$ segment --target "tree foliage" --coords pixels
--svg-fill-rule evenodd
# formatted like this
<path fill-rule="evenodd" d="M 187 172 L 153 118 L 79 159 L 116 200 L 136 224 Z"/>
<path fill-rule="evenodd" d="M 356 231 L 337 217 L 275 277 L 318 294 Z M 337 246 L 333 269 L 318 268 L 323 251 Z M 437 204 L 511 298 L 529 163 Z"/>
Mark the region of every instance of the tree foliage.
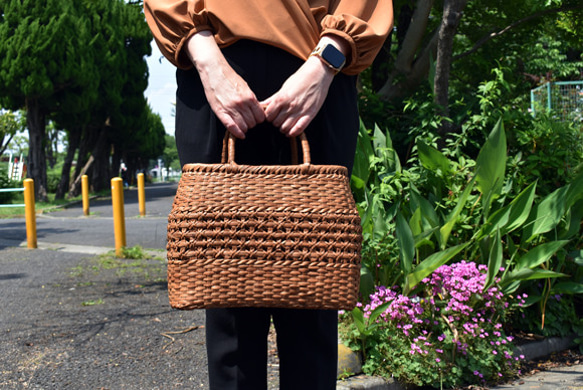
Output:
<path fill-rule="evenodd" d="M 504 93 L 498 97 L 497 104 L 491 111 L 506 111 L 511 107 L 526 111 L 528 107 L 529 90 L 547 81 L 579 79 L 583 76 L 583 40 L 578 32 L 583 23 L 583 2 L 576 0 L 523 1 L 519 0 L 476 0 L 468 2 L 461 0 L 394 0 L 395 28 L 373 65 L 361 78 L 362 93 L 361 114 L 367 126 L 372 127 L 376 123 L 392 130 L 396 149 L 406 159 L 414 145 L 415 128 L 422 128 L 440 137 L 437 145 L 442 148 L 446 139 L 463 132 L 475 119 L 468 113 L 484 109 L 475 88 L 486 87 L 494 75 L 505 83 Z M 483 131 L 477 135 L 476 143 L 483 142 L 487 132 Z M 514 124 L 508 123 L 510 130 Z"/>
<path fill-rule="evenodd" d="M 83 172 L 89 174 L 95 190 L 106 188 L 112 175 L 116 175 L 122 158 L 142 169 L 154 153 L 162 153 L 164 138 L 160 134 L 161 123 L 156 121 L 144 97 L 144 92 L 147 86 L 148 71 L 144 57 L 150 54 L 151 37 L 139 3 L 120 0 L 7 0 L 0 3 L 0 106 L 25 109 L 29 136 L 28 173 L 35 180 L 37 200 L 46 200 L 46 163 L 47 139 L 46 128 L 48 120 L 52 119 L 57 135 L 59 130 L 65 130 L 68 149 L 56 197 L 62 197 L 69 191 L 75 192 L 78 188 L 73 180 L 72 187 L 69 178 L 74 160 L 77 159 L 76 176 Z"/>

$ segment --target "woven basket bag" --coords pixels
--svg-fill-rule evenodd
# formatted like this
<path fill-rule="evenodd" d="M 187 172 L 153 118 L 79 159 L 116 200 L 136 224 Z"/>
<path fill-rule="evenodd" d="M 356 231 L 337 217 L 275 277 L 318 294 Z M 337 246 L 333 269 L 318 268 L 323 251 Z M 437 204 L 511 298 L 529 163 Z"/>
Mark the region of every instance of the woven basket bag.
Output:
<path fill-rule="evenodd" d="M 167 250 L 168 262 L 168 287 L 171 306 L 178 309 L 189 309 L 231 307 L 268 307 L 314 309 L 352 309 L 357 301 L 360 276 L 360 254 L 362 239 L 360 220 L 351 192 L 346 168 L 341 166 L 311 165 L 308 141 L 302 133 L 301 142 L 304 164 L 297 164 L 296 141 L 292 142 L 292 156 L 296 156 L 294 164 L 283 166 L 260 166 L 238 165 L 234 162 L 234 137 L 225 137 L 222 164 L 185 164 L 168 222 Z"/>

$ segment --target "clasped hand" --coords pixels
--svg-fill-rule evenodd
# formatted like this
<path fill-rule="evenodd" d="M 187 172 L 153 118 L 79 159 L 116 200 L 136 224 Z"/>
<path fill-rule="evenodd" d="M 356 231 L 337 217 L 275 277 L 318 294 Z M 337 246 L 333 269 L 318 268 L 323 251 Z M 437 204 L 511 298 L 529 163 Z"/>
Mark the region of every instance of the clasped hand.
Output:
<path fill-rule="evenodd" d="M 291 137 L 301 134 L 318 113 L 326 98 L 333 76 L 332 72 L 327 68 L 316 58 L 310 58 L 293 74 L 289 77 L 275 94 L 262 101 L 258 101 L 255 95 L 244 80 L 227 64 L 223 68 L 213 67 L 214 76 L 210 74 L 203 78 L 203 83 L 208 101 L 217 117 L 234 136 L 243 139 L 248 130 L 265 121 L 269 121 L 284 134 Z"/>
<path fill-rule="evenodd" d="M 235 137 L 243 139 L 248 130 L 265 121 L 269 121 L 287 136 L 296 136 L 302 133 L 319 111 L 325 100 L 334 75 L 317 57 L 311 57 L 293 74 L 288 78 L 276 93 L 263 101 L 259 101 L 244 79 L 235 72 L 218 49 L 211 34 L 203 32 L 193 35 L 188 44 L 190 57 L 198 70 L 208 102 L 216 116 Z"/>

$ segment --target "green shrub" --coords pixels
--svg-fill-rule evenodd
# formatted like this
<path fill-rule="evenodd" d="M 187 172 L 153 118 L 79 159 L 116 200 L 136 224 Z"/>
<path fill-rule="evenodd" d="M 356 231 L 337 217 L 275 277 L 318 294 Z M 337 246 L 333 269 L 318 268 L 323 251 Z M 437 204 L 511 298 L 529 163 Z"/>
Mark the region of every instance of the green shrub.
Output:
<path fill-rule="evenodd" d="M 529 296 L 529 304 L 539 302 L 544 307 L 547 296 L 558 293 L 576 294 L 583 291 L 580 253 L 583 213 L 583 171 L 577 174 L 563 186 L 545 195 L 538 193 L 536 181 L 520 188 L 516 179 L 522 172 L 512 172 L 508 168 L 515 161 L 507 156 L 506 132 L 502 123 L 498 121 L 474 159 L 446 148 L 443 152 L 418 138 L 414 151 L 415 160 L 404 168 L 392 146 L 390 135 L 377 128 L 370 132 L 361 126 L 352 181 L 353 189 L 361 215 L 364 241 L 363 246 L 361 294 L 363 306 L 380 286 L 397 287 L 402 297 L 427 299 L 423 281 L 444 265 L 465 260 L 485 267 L 483 292 L 494 287 L 507 297 L 529 290 L 534 282 L 544 281 L 545 288 Z M 364 344 L 359 348 L 367 354 L 366 367 L 370 367 L 371 372 L 382 373 L 385 362 L 404 360 L 395 355 L 403 352 L 405 341 L 391 338 L 396 344 L 385 344 L 384 350 Z M 498 373 L 509 374 L 498 369 L 500 362 L 495 359 L 486 359 L 488 348 L 478 339 L 468 341 L 468 362 L 475 362 L 465 368 L 490 367 L 486 379 L 493 380 Z M 376 320 L 369 320 L 368 325 L 358 328 L 359 338 L 363 335 L 377 344 L 393 333 L 386 326 L 374 325 Z M 417 365 L 391 366 L 391 370 L 401 370 L 403 378 L 423 378 L 418 371 L 429 367 L 419 360 Z M 461 371 L 447 374 L 464 384 L 472 378 L 459 361 L 449 359 L 450 364 L 461 366 Z M 365 322 L 358 308 L 353 314 L 355 327 Z M 436 385 L 435 370 L 422 380 L 425 384 Z M 476 296 L 475 309 L 483 304 Z M 570 282 L 562 280 L 569 275 L 574 276 Z M 418 328 L 422 332 L 432 332 L 426 328 Z M 476 384 L 484 379 L 477 375 Z M 422 333 L 410 336 L 418 338 Z"/>
<path fill-rule="evenodd" d="M 0 167 L 0 189 L 13 188 L 17 188 L 21 187 L 20 183 L 16 181 L 10 180 L 8 177 L 7 171 L 4 167 Z M 0 204 L 9 204 L 18 196 L 18 192 L 0 192 Z"/>

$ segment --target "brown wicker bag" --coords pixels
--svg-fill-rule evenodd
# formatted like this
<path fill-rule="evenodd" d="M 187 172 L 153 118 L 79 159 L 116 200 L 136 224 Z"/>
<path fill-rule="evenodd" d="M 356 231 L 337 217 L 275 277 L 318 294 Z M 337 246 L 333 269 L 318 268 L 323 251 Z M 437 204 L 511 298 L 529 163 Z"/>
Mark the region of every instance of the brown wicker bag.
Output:
<path fill-rule="evenodd" d="M 360 274 L 360 254 L 362 238 L 360 220 L 351 192 L 346 167 L 310 164 L 309 146 L 305 136 L 301 137 L 304 164 L 282 166 L 260 166 L 238 165 L 234 163 L 234 137 L 225 137 L 222 164 L 185 164 L 168 222 L 168 287 L 171 307 L 182 309 L 233 307 L 267 307 L 317 309 L 352 309 L 357 302 Z M 298 154 L 292 145 L 292 156 Z"/>

